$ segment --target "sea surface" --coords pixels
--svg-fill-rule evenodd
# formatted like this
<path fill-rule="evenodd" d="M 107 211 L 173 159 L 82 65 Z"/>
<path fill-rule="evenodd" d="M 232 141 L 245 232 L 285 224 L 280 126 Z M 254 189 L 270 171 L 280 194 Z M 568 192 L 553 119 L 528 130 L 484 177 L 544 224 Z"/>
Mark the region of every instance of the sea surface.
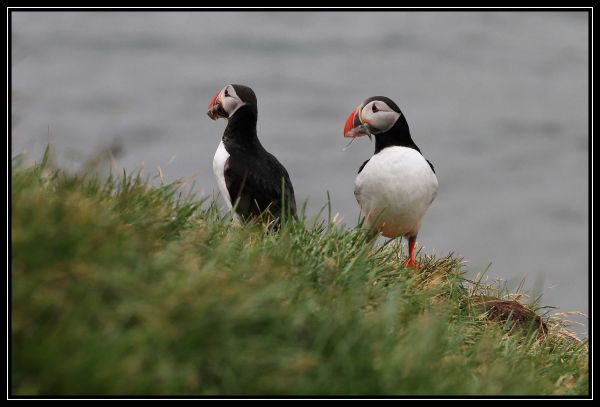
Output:
<path fill-rule="evenodd" d="M 384 94 L 395 101 L 406 116 L 414 140 L 435 167 L 441 189 L 425 218 L 417 241 L 423 252 L 443 256 L 452 251 L 465 257 L 469 277 L 487 271 L 483 281 L 505 280 L 513 290 L 523 281 L 532 296 L 543 294 L 541 304 L 556 307 L 548 312 L 580 311 L 587 314 L 589 255 L 588 18 L 586 13 L 540 12 L 215 12 L 13 12 L 12 17 L 12 132 L 10 140 L 13 156 L 24 153 L 29 161 L 38 159 L 50 141 L 62 166 L 81 171 L 90 157 L 110 147 L 114 153 L 110 165 L 130 171 L 143 166 L 145 173 L 169 181 L 184 178 L 192 181 L 199 197 L 218 193 L 211 162 L 226 122 L 212 122 L 206 115 L 207 102 L 227 83 L 249 84 L 257 93 L 259 112 L 258 132 L 263 145 L 288 168 L 299 204 L 308 199 L 308 213 L 314 215 L 325 204 L 329 190 L 333 211 L 341 222 L 355 226 L 359 211 L 352 188 L 358 167 L 373 153 L 374 145 L 364 137 L 347 148 L 341 132 L 348 113 L 367 97 Z M 572 327 L 586 337 L 587 318 L 573 317 L 585 325 Z"/>

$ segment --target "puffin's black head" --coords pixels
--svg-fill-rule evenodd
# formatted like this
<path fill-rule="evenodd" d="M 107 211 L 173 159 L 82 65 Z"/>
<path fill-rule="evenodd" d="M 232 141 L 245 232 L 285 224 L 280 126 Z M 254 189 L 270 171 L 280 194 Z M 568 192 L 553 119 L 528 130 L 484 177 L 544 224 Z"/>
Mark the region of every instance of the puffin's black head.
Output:
<path fill-rule="evenodd" d="M 216 120 L 219 118 L 231 118 L 237 110 L 244 106 L 248 107 L 257 117 L 257 100 L 254 91 L 249 87 L 237 84 L 231 84 L 226 86 L 221 90 L 216 93 L 209 103 L 207 114 L 211 119 Z"/>
<path fill-rule="evenodd" d="M 384 96 L 375 96 L 367 99 L 350 113 L 345 123 L 344 130 L 344 137 L 349 137 L 351 138 L 373 134 L 376 135 L 385 133 L 394 127 L 398 121 L 406 122 L 402 113 L 398 106 L 390 99 Z"/>

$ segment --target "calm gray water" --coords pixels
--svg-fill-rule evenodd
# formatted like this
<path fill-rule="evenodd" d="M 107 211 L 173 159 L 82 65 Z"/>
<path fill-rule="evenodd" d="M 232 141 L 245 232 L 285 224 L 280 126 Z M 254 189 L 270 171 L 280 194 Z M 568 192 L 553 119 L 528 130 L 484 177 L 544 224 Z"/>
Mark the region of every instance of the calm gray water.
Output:
<path fill-rule="evenodd" d="M 358 167 L 371 155 L 374 147 L 366 138 L 357 140 L 345 152 L 342 131 L 345 118 L 366 96 L 385 95 L 393 99 L 405 113 L 415 141 L 436 169 L 440 187 L 437 197 L 425 218 L 418 242 L 427 253 L 464 255 L 471 276 L 491 265 L 487 279 L 504 278 L 513 289 L 525 277 L 527 289 L 543 294 L 542 304 L 559 307 L 557 311 L 588 311 L 588 60 L 587 15 L 583 13 L 341 13 L 222 13 L 218 12 L 100 13 L 13 13 L 12 50 L 12 155 L 27 151 L 31 160 L 39 157 L 49 139 L 63 164 L 76 169 L 92 154 L 110 146 L 120 146 L 122 153 L 115 164 L 130 170 L 144 164 L 146 173 L 156 174 L 160 166 L 166 180 L 195 176 L 197 192 L 206 196 L 218 191 L 212 173 L 212 159 L 226 122 L 212 122 L 204 112 L 213 94 L 228 83 L 245 83 L 255 89 L 259 102 L 259 135 L 264 145 L 289 169 L 299 203 L 309 198 L 309 214 L 314 214 L 326 201 L 326 190 L 332 195 L 333 209 L 349 226 L 357 223 L 358 209 L 352 190 Z"/>

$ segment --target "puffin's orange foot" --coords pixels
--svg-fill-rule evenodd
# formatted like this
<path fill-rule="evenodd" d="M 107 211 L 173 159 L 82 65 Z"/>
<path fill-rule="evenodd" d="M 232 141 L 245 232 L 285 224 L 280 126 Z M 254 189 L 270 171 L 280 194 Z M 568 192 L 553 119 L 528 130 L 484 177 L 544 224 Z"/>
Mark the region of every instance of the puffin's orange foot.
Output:
<path fill-rule="evenodd" d="M 415 250 L 416 236 L 413 236 L 409 238 L 408 247 L 409 251 L 407 260 L 403 262 L 403 266 L 418 269 L 422 268 L 422 266 L 415 261 Z"/>
<path fill-rule="evenodd" d="M 423 266 L 412 259 L 407 259 L 409 260 L 406 260 L 401 264 L 405 267 L 409 267 L 417 269 L 421 269 Z"/>

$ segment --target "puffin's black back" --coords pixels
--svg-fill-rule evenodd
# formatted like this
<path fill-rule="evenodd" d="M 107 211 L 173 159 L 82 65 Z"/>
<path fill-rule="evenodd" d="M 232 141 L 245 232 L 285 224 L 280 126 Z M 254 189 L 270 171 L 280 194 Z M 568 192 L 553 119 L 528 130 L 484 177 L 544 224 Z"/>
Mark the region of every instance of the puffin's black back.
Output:
<path fill-rule="evenodd" d="M 257 104 L 255 95 L 251 88 L 241 85 L 233 85 L 237 94 L 246 104 L 238 109 L 229 120 L 223 136 L 223 142 L 229 155 L 224 170 L 226 186 L 237 214 L 246 219 L 266 214 L 272 218 L 281 218 L 283 208 L 291 216 L 296 216 L 296 205 L 293 187 L 287 170 L 273 155 L 266 151 L 258 139 L 256 132 L 257 112 Z"/>
<path fill-rule="evenodd" d="M 268 217 L 281 218 L 283 208 L 291 216 L 296 217 L 296 205 L 293 187 L 287 171 L 273 155 L 264 150 L 260 160 L 256 161 L 250 160 L 251 157 L 241 150 L 235 149 L 230 156 L 225 166 L 225 178 L 226 186 L 230 194 L 231 201 L 235 207 L 236 213 L 244 219 L 260 216 L 266 213 Z"/>

